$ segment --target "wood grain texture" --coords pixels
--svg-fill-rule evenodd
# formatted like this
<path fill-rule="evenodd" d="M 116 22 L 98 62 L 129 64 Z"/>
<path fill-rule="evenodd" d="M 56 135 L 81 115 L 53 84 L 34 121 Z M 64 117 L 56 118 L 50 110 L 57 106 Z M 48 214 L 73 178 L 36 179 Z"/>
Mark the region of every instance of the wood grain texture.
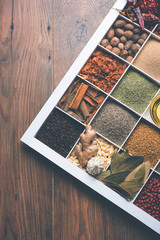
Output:
<path fill-rule="evenodd" d="M 51 25 L 51 0 L 29 0 L 25 1 L 15 0 L 0 1 L 0 96 L 0 141 L 1 145 L 0 158 L 0 239 L 4 240 L 21 239 L 52 239 L 51 223 L 52 221 L 51 211 L 52 207 L 52 171 L 49 163 L 43 157 L 20 145 L 20 138 L 51 93 L 52 81 L 52 68 L 51 57 L 52 49 L 51 32 L 48 30 Z"/>
<path fill-rule="evenodd" d="M 37 153 L 20 143 L 20 138 L 66 72 L 87 42 L 112 6 L 116 0 L 23 0 L 6 0 L 0 2 L 0 144 L 0 240 L 98 240 L 141 240 L 160 239 L 155 233 L 84 185 Z"/>

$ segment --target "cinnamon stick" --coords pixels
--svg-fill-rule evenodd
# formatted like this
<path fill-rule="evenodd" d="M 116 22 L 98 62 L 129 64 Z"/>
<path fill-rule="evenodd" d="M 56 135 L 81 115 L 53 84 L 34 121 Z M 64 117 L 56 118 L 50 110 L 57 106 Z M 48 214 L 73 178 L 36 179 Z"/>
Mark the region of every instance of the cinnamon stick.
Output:
<path fill-rule="evenodd" d="M 100 97 L 99 95 L 96 99 L 99 104 L 100 104 L 104 101 L 105 97 L 106 96 L 102 95 Z"/>
<path fill-rule="evenodd" d="M 96 97 L 98 92 L 96 88 L 92 86 L 93 87 L 89 87 L 87 91 L 87 93 L 89 93 L 92 97 Z"/>
<path fill-rule="evenodd" d="M 82 82 L 78 90 L 71 103 L 69 106 L 69 108 L 76 109 L 78 109 L 81 102 L 88 88 L 88 85 L 87 85 L 83 83 Z"/>
<path fill-rule="evenodd" d="M 98 108 L 95 108 L 94 112 L 90 114 L 90 116 L 88 118 L 86 123 L 89 123 L 91 119 L 92 119 L 96 112 L 97 112 Z"/>
<path fill-rule="evenodd" d="M 75 94 L 75 90 L 76 86 L 78 83 L 78 82 L 76 79 L 75 82 L 71 85 L 70 85 L 68 89 L 61 99 L 58 106 L 62 109 L 64 110 L 66 108 L 67 111 L 67 108 L 64 106 L 68 105 L 66 106 L 68 107 L 73 98 Z M 72 95 L 72 98 L 69 97 Z"/>
<path fill-rule="evenodd" d="M 89 116 L 90 115 L 86 104 L 84 100 L 83 99 L 80 105 L 80 110 L 81 110 L 83 115 L 86 120 Z"/>
<path fill-rule="evenodd" d="M 87 90 L 86 95 L 88 96 L 94 101 L 98 104 L 97 100 L 96 100 L 98 93 L 98 91 L 95 96 L 91 95 Z"/>
<path fill-rule="evenodd" d="M 83 99 L 87 102 L 94 107 L 96 107 L 98 103 L 91 98 L 90 96 L 86 95 L 85 95 Z"/>

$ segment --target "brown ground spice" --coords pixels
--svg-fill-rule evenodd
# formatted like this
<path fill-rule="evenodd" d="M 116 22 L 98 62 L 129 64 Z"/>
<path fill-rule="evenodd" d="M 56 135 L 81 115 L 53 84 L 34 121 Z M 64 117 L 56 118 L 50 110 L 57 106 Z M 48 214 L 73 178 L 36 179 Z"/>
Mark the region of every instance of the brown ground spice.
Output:
<path fill-rule="evenodd" d="M 160 81 L 160 43 L 159 41 L 152 38 L 146 43 L 146 44 L 135 60 L 133 64 L 137 67 L 157 80 Z"/>
<path fill-rule="evenodd" d="M 160 131 L 153 126 L 152 126 L 145 122 L 141 122 L 136 128 L 124 146 L 124 149 L 128 149 L 128 151 L 132 154 L 144 156 L 144 160 L 147 161 L 149 161 L 151 163 L 151 167 L 154 167 L 157 162 L 160 158 Z"/>

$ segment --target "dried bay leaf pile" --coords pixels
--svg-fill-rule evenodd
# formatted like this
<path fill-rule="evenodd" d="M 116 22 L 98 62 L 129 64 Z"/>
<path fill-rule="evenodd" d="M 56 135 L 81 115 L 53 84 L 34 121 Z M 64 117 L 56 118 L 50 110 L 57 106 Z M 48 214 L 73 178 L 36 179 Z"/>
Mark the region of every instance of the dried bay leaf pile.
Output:
<path fill-rule="evenodd" d="M 140 189 L 146 180 L 148 176 L 150 169 L 150 163 L 148 162 L 144 162 L 144 157 L 140 156 L 130 156 L 128 152 L 129 151 L 126 151 L 122 153 L 113 153 L 111 160 L 111 162 L 110 169 L 104 172 L 97 176 L 97 179 L 102 182 L 106 185 L 114 190 L 124 197 L 129 200 L 132 200 Z"/>

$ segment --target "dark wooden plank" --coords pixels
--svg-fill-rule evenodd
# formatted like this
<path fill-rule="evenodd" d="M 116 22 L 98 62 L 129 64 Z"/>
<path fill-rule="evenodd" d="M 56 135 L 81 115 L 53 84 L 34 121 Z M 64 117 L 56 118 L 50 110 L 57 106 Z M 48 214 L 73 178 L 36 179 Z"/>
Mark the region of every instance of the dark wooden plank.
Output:
<path fill-rule="evenodd" d="M 105 240 L 107 239 L 112 240 L 142 240 L 159 239 L 159 236 L 132 217 L 91 190 L 86 187 L 68 174 L 58 168 L 56 169 L 54 178 L 53 225 L 53 234 L 55 240 L 60 239 L 66 240 L 70 239 L 79 240 L 98 240 L 96 239 Z M 95 0 L 85 1 L 86 0 L 78 1 L 79 0 L 72 1 L 58 0 L 60 1 L 53 0 L 53 71 L 54 85 L 55 87 L 64 75 L 80 52 L 115 2 L 114 0 L 108 1 Z"/>
<path fill-rule="evenodd" d="M 0 141 L 1 145 L 0 158 L 0 239 L 6 240 L 17 239 L 52 239 L 51 223 L 52 221 L 51 211 L 52 207 L 52 165 L 42 157 L 20 144 L 20 138 L 29 125 L 52 92 L 52 64 L 51 57 L 52 53 L 51 28 L 51 0 L 26 0 L 22 1 L 18 0 L 0 1 L 0 80 L 0 132 Z"/>

